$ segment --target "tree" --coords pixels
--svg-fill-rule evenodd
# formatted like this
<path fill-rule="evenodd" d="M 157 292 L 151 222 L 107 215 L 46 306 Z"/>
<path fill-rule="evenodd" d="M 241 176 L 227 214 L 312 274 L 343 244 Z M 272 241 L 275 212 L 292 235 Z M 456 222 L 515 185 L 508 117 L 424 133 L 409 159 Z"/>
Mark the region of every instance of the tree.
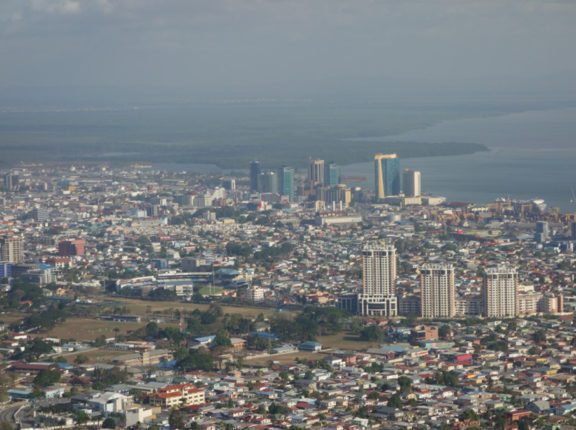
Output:
<path fill-rule="evenodd" d="M 102 424 L 102 428 L 111 429 L 115 429 L 116 427 L 116 423 L 114 419 L 110 417 L 109 417 L 105 419 Z"/>
<path fill-rule="evenodd" d="M 93 346 L 98 347 L 104 346 L 106 343 L 106 339 L 104 335 L 100 335 L 100 336 L 96 338 L 93 342 Z"/>
<path fill-rule="evenodd" d="M 56 383 L 60 380 L 61 375 L 58 370 L 52 370 L 46 369 L 40 371 L 36 376 L 33 381 L 34 385 L 38 387 L 47 387 Z"/>
<path fill-rule="evenodd" d="M 272 415 L 284 415 L 289 414 L 290 410 L 287 406 L 278 404 L 277 403 L 273 403 L 268 407 L 268 412 Z"/>
<path fill-rule="evenodd" d="M 400 376 L 398 379 L 398 383 L 400 387 L 402 393 L 406 393 L 410 391 L 411 389 L 412 383 L 412 379 L 408 377 L 404 376 Z"/>
<path fill-rule="evenodd" d="M 447 339 L 451 335 L 451 331 L 450 326 L 446 325 L 443 325 L 439 327 L 438 334 L 441 339 Z"/>
<path fill-rule="evenodd" d="M 15 430 L 15 427 L 10 423 L 6 421 L 2 421 L 1 423 L 0 421 L 0 430 Z"/>
<path fill-rule="evenodd" d="M 479 418 L 478 414 L 472 409 L 467 409 L 461 413 L 459 417 L 461 420 L 466 421 L 468 420 L 473 421 L 477 421 Z"/>
<path fill-rule="evenodd" d="M 172 300 L 176 298 L 177 296 L 175 291 L 163 288 L 157 288 L 153 290 L 148 294 L 149 298 L 153 300 L 160 300 L 158 301 L 167 300 Z"/>
<path fill-rule="evenodd" d="M 361 330 L 360 335 L 361 340 L 366 341 L 381 341 L 385 338 L 385 333 L 383 329 L 376 325 L 370 325 L 365 327 Z"/>
<path fill-rule="evenodd" d="M 220 346 L 227 347 L 231 346 L 231 342 L 230 337 L 227 331 L 222 329 L 217 331 L 214 341 L 215 346 Z"/>
<path fill-rule="evenodd" d="M 181 370 L 184 371 L 200 370 L 209 371 L 214 368 L 214 363 L 213 358 L 209 351 L 204 348 L 200 348 L 196 350 L 191 350 L 185 355 L 176 363 L 176 367 Z"/>
<path fill-rule="evenodd" d="M 158 323 L 157 323 L 153 321 L 147 324 L 145 328 L 146 336 L 152 338 L 156 339 L 158 336 L 160 329 Z"/>
<path fill-rule="evenodd" d="M 103 369 L 97 368 L 94 372 L 92 380 L 93 380 L 93 388 L 99 390 L 103 389 L 111 385 L 119 384 L 124 382 L 128 379 L 128 374 L 126 370 L 123 370 L 118 367 L 115 367 L 111 369 Z"/>
<path fill-rule="evenodd" d="M 83 424 L 89 421 L 89 416 L 83 411 L 79 411 L 75 413 L 75 417 L 74 418 L 77 424 Z"/>
<path fill-rule="evenodd" d="M 397 393 L 396 392 L 388 401 L 387 406 L 393 408 L 397 409 L 402 407 L 402 401 L 400 395 Z"/>
<path fill-rule="evenodd" d="M 79 365 L 87 363 L 89 360 L 89 359 L 86 355 L 80 354 L 74 359 L 74 363 Z"/>
<path fill-rule="evenodd" d="M 169 425 L 171 430 L 175 430 L 184 429 L 185 427 L 185 417 L 183 412 L 179 410 L 175 409 L 172 409 L 169 416 Z"/>
<path fill-rule="evenodd" d="M 35 338 L 35 339 L 28 343 L 25 350 L 17 355 L 15 358 L 27 360 L 32 361 L 37 360 L 41 356 L 45 354 L 51 353 L 53 350 L 52 346 L 48 343 L 44 341 L 39 338 Z"/>
<path fill-rule="evenodd" d="M 546 331 L 541 329 L 533 333 L 532 338 L 535 343 L 544 343 L 546 340 Z"/>

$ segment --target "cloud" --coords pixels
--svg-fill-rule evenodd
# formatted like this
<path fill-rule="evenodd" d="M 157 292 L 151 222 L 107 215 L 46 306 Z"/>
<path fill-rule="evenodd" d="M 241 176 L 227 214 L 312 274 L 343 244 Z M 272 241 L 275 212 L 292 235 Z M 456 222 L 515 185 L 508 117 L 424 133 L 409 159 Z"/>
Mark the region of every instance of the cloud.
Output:
<path fill-rule="evenodd" d="M 374 77 L 385 80 L 394 76 L 451 80 L 458 77 L 507 76 L 525 76 L 576 70 L 576 60 L 572 54 L 572 41 L 576 39 L 576 0 L 0 0 L 0 86 L 9 83 L 65 83 L 74 80 L 82 84 L 170 83 L 217 87 L 221 82 L 257 85 L 261 82 L 300 82 L 307 79 L 330 80 L 340 83 Z"/>
<path fill-rule="evenodd" d="M 77 14 L 81 12 L 82 8 L 80 0 L 29 0 L 29 4 L 32 11 L 53 14 L 61 14 L 68 15 Z"/>

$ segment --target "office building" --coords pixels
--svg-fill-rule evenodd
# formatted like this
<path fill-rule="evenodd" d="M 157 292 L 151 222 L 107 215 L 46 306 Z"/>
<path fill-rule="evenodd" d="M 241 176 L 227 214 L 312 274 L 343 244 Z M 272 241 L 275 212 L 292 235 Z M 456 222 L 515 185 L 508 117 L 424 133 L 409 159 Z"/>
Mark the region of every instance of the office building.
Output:
<path fill-rule="evenodd" d="M 3 178 L 3 187 L 4 191 L 14 191 L 18 188 L 19 180 L 19 176 L 13 173 L 9 172 L 10 173 L 5 174 Z"/>
<path fill-rule="evenodd" d="M 261 171 L 261 167 L 259 161 L 252 161 L 250 164 L 250 191 L 253 192 L 258 192 L 259 190 L 259 182 Z"/>
<path fill-rule="evenodd" d="M 549 225 L 547 221 L 539 221 L 536 223 L 535 240 L 535 241 L 540 243 L 544 243 L 549 241 L 550 237 Z"/>
<path fill-rule="evenodd" d="M 362 292 L 359 296 L 358 302 L 359 312 L 362 315 L 367 316 L 390 317 L 397 316 L 397 304 L 396 291 L 397 273 L 396 250 L 393 245 L 386 244 L 381 242 L 372 242 L 367 244 L 363 247 L 362 254 Z"/>
<path fill-rule="evenodd" d="M 8 262 L 0 261 L 0 279 L 5 278 L 11 278 L 13 273 L 13 264 L 12 264 Z"/>
<path fill-rule="evenodd" d="M 314 187 L 318 185 L 325 185 L 325 164 L 324 160 L 315 159 L 310 161 L 308 176 L 309 182 L 311 187 Z"/>
<path fill-rule="evenodd" d="M 50 218 L 50 212 L 48 209 L 44 208 L 34 208 L 31 214 L 33 219 L 37 222 L 45 222 L 49 220 Z"/>
<path fill-rule="evenodd" d="M 519 314 L 518 291 L 518 274 L 516 269 L 504 266 L 494 268 L 490 268 L 486 270 L 483 281 L 482 293 L 483 303 L 483 315 L 488 318 L 514 318 Z"/>
<path fill-rule="evenodd" d="M 58 251 L 60 256 L 85 256 L 85 241 L 82 239 L 76 239 L 74 240 L 64 240 L 59 242 L 58 247 Z"/>
<path fill-rule="evenodd" d="M 451 265 L 437 264 L 425 264 L 420 270 L 421 308 L 421 314 L 422 318 L 434 319 L 437 318 L 453 318 L 456 314 L 455 280 L 454 267 Z"/>
<path fill-rule="evenodd" d="M 413 170 L 409 169 L 405 169 L 403 175 L 403 190 L 406 197 L 421 197 L 421 175 L 420 171 Z"/>
<path fill-rule="evenodd" d="M 467 295 L 460 297 L 456 299 L 456 316 L 460 317 L 471 316 L 479 316 L 483 314 L 483 303 L 482 296 L 474 294 L 475 295 Z"/>
<path fill-rule="evenodd" d="M 396 154 L 376 154 L 374 159 L 375 163 L 375 193 L 376 201 L 382 201 L 386 196 L 395 195 L 399 195 L 401 190 L 400 163 Z"/>
<path fill-rule="evenodd" d="M 337 166 L 334 162 L 330 162 L 325 165 L 324 180 L 324 185 L 329 186 L 335 186 L 339 184 L 339 170 Z"/>
<path fill-rule="evenodd" d="M 222 182 L 222 187 L 227 191 L 235 191 L 236 189 L 236 180 L 233 178 L 225 178 Z"/>
<path fill-rule="evenodd" d="M 421 313 L 421 299 L 419 295 L 406 295 L 398 297 L 398 314 L 402 316 L 409 317 L 420 317 Z"/>
<path fill-rule="evenodd" d="M 279 188 L 278 187 L 278 174 L 274 171 L 268 170 L 261 173 L 259 177 L 259 191 L 263 193 L 278 193 Z"/>
<path fill-rule="evenodd" d="M 352 192 L 350 188 L 343 184 L 339 184 L 325 190 L 324 195 L 324 200 L 327 207 L 335 209 L 341 209 L 349 207 L 351 203 L 352 199 Z"/>
<path fill-rule="evenodd" d="M 544 313 L 549 314 L 562 313 L 564 310 L 564 298 L 562 294 L 558 295 L 554 295 L 550 293 L 547 293 L 541 298 L 538 304 L 538 311 Z"/>
<path fill-rule="evenodd" d="M 0 239 L 0 257 L 1 261 L 12 263 L 19 263 L 23 262 L 24 258 L 23 240 L 19 237 L 4 237 Z"/>
<path fill-rule="evenodd" d="M 294 198 L 294 181 L 295 171 L 292 167 L 283 166 L 279 171 L 279 191 L 281 195 L 286 196 L 291 200 Z"/>

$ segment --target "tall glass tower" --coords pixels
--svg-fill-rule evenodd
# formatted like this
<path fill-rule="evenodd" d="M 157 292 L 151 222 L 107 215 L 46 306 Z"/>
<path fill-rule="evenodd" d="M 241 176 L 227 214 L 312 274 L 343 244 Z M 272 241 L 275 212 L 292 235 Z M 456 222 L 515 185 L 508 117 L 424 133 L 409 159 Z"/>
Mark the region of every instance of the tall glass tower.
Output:
<path fill-rule="evenodd" d="M 286 196 L 291 200 L 294 198 L 294 180 L 295 170 L 290 167 L 284 166 L 279 170 L 280 188 L 280 194 Z"/>
<path fill-rule="evenodd" d="M 324 182 L 326 186 L 334 186 L 338 185 L 339 181 L 339 173 L 337 165 L 333 162 L 330 162 L 326 164 L 325 165 Z"/>
<path fill-rule="evenodd" d="M 390 195 L 399 195 L 401 191 L 400 166 L 400 161 L 396 154 L 376 154 L 374 159 L 375 163 L 375 192 L 376 200 L 381 200 Z"/>
<path fill-rule="evenodd" d="M 259 182 L 261 171 L 261 167 L 259 161 L 252 161 L 250 164 L 250 191 L 255 192 L 259 191 Z"/>

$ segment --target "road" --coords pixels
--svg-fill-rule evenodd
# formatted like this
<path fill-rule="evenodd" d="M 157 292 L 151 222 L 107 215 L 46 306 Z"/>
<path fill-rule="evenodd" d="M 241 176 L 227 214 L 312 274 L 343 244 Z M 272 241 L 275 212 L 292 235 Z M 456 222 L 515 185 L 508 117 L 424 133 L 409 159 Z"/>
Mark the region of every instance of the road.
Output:
<path fill-rule="evenodd" d="M 24 407 L 29 403 L 25 401 L 21 401 L 23 402 L 11 403 L 5 406 L 0 406 L 0 422 L 6 422 L 12 424 L 16 424 L 16 414 Z"/>

